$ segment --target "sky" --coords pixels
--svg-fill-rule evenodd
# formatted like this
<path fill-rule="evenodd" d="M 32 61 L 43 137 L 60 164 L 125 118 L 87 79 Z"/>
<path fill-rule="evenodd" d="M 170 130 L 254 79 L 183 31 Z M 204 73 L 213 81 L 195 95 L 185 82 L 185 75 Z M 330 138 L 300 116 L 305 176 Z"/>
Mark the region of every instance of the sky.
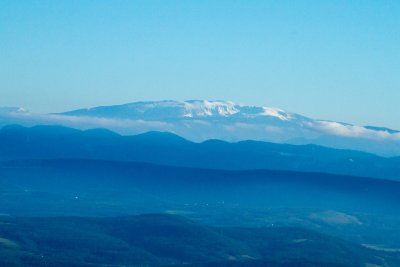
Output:
<path fill-rule="evenodd" d="M 375 125 L 400 129 L 399 103 L 400 93 L 400 1 L 339 0 L 323 1 L 301 0 L 259 1 L 214 1 L 159 1 L 45 0 L 1 0 L 0 5 L 0 106 L 13 106 L 24 107 L 35 112 L 59 112 L 84 107 L 119 104 L 137 101 L 170 99 L 181 100 L 193 99 L 228 100 L 244 104 L 277 107 L 318 119 L 324 119 L 364 125 Z"/>

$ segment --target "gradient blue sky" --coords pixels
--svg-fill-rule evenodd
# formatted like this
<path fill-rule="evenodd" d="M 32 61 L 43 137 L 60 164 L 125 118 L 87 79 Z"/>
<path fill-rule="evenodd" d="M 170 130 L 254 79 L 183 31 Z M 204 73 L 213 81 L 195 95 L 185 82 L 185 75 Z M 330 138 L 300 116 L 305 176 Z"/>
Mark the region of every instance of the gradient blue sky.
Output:
<path fill-rule="evenodd" d="M 246 104 L 274 106 L 315 118 L 335 120 L 359 124 L 372 124 L 400 129 L 399 107 L 400 97 L 400 1 L 334 1 L 214 1 L 101 1 L 45 0 L 31 1 L 1 0 L 0 5 L 0 106 L 22 106 L 37 112 L 62 111 L 82 107 L 123 103 L 142 100 L 178 99 L 224 99 Z"/>

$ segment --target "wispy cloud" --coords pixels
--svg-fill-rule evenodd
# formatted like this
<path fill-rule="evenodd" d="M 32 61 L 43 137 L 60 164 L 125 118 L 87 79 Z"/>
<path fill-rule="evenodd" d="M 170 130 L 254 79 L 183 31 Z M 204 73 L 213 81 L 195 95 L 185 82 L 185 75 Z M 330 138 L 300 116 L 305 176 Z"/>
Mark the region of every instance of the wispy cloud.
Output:
<path fill-rule="evenodd" d="M 400 140 L 400 133 L 391 133 L 385 130 L 374 130 L 370 129 L 360 126 L 344 124 L 336 122 L 324 121 L 314 121 L 307 124 L 312 129 L 326 134 L 339 136 L 353 138 L 362 138 L 378 140 L 393 140 L 395 141 Z"/>
<path fill-rule="evenodd" d="M 264 140 L 266 135 L 270 138 L 279 136 L 279 140 L 283 140 L 296 137 L 306 137 L 324 135 L 330 135 L 349 138 L 357 138 L 375 140 L 396 141 L 400 141 L 400 133 L 394 133 L 384 130 L 369 129 L 361 126 L 352 125 L 328 121 L 313 121 L 301 122 L 301 124 L 286 125 L 285 127 L 269 124 L 246 122 L 220 123 L 214 124 L 204 120 L 186 120 L 171 122 L 130 119 L 93 117 L 89 116 L 76 116 L 53 114 L 38 114 L 25 111 L 16 110 L 5 114 L 0 114 L 0 120 L 10 123 L 16 123 L 29 126 L 32 125 L 42 124 L 61 125 L 80 129 L 105 128 L 115 131 L 122 134 L 135 134 L 150 131 L 167 131 L 176 133 L 190 139 L 206 139 L 219 137 L 232 138 L 236 140 L 253 139 L 259 139 Z"/>
<path fill-rule="evenodd" d="M 37 114 L 25 112 L 24 113 L 18 112 L 12 112 L 7 114 L 7 119 L 11 119 L 15 123 L 32 125 L 39 124 L 45 124 L 60 125 L 82 129 L 101 128 L 106 128 L 123 133 L 137 133 L 155 130 L 164 131 L 173 131 L 173 125 L 165 122 L 157 121 L 132 120 L 126 119 L 101 118 L 99 117 L 74 116 L 51 114 Z"/>

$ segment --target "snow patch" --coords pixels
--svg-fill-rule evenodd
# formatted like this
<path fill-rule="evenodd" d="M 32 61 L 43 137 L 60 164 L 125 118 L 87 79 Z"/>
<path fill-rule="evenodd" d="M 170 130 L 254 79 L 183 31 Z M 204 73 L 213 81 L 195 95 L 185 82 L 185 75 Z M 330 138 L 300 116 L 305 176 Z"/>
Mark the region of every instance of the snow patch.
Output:
<path fill-rule="evenodd" d="M 233 115 L 241 111 L 235 107 L 237 106 L 233 102 L 227 101 L 218 101 L 196 100 L 192 100 L 184 102 L 184 106 L 185 114 L 182 116 L 191 118 L 196 117 L 202 117 L 221 116 L 225 117 Z"/>
<path fill-rule="evenodd" d="M 282 110 L 280 109 L 275 108 L 263 107 L 263 112 L 259 114 L 265 116 L 270 116 L 275 117 L 281 119 L 279 120 L 287 121 L 291 119 L 291 116 Z"/>

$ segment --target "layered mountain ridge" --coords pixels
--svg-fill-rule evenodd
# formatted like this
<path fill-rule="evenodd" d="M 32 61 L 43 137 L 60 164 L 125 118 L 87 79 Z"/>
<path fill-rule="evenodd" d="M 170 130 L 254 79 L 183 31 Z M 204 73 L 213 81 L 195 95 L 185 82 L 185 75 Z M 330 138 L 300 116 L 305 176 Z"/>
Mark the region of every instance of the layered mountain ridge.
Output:
<path fill-rule="evenodd" d="M 400 156 L 400 132 L 388 128 L 372 126 L 359 126 L 346 123 L 323 120 L 317 120 L 276 108 L 261 106 L 242 105 L 229 101 L 218 101 L 196 100 L 181 101 L 166 100 L 162 101 L 149 101 L 135 102 L 121 105 L 103 106 L 74 110 L 61 113 L 41 114 L 36 114 L 20 108 L 0 108 L 0 126 L 11 124 L 20 124 L 26 126 L 45 124 L 61 125 L 81 129 L 106 128 L 124 135 L 138 134 L 150 131 L 165 131 L 174 133 L 192 141 L 200 142 L 210 139 L 218 139 L 233 142 L 247 140 L 255 140 L 279 143 L 298 144 L 316 144 L 335 148 L 359 150 L 386 156 Z"/>
<path fill-rule="evenodd" d="M 85 131 L 57 126 L 37 126 L 30 128 L 12 125 L 0 128 L 0 160 L 41 159 L 73 158 L 147 162 L 166 165 L 202 168 L 241 170 L 254 169 L 266 169 L 317 172 L 363 176 L 400 180 L 400 162 L 398 158 L 386 158 L 363 152 L 348 150 L 339 150 L 313 145 L 291 145 L 279 144 L 257 141 L 244 141 L 233 143 L 226 142 L 219 140 L 210 140 L 200 143 L 195 143 L 173 134 L 162 132 L 150 132 L 143 134 L 131 136 L 122 136 L 104 129 L 94 129 Z"/>

